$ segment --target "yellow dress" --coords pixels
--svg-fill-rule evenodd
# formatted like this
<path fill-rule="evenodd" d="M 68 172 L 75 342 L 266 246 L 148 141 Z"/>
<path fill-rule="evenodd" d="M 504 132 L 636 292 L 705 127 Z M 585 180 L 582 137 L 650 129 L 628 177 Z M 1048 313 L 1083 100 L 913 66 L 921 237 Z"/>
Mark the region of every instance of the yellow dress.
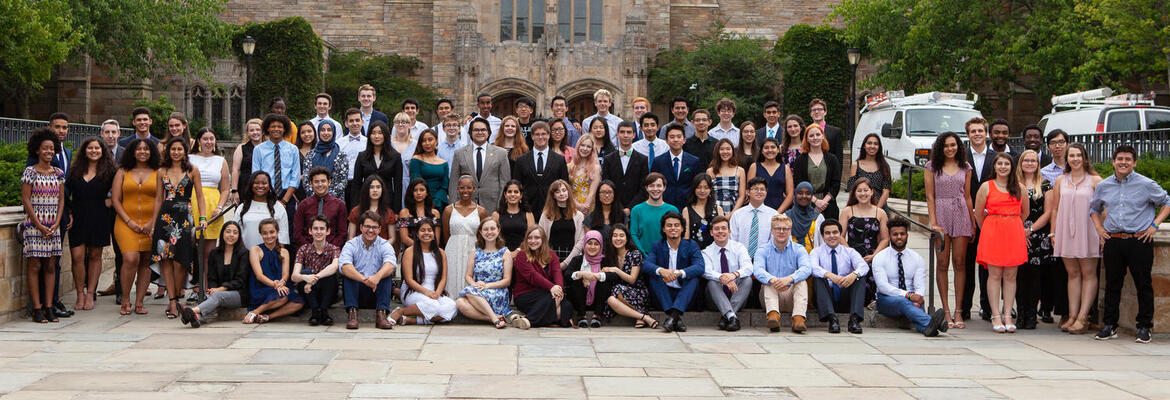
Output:
<path fill-rule="evenodd" d="M 130 219 L 140 226 L 144 226 L 150 222 L 154 212 L 154 206 L 157 188 L 157 172 L 152 172 L 144 183 L 140 184 L 132 179 L 130 171 L 124 171 L 122 186 L 122 205 Z M 120 252 L 150 252 L 152 248 L 150 235 L 133 232 L 122 218 L 116 218 L 114 229 L 114 233 Z"/>
<path fill-rule="evenodd" d="M 587 173 L 583 173 L 572 176 L 571 178 L 575 200 L 578 205 L 584 204 L 588 206 L 591 211 L 593 204 L 593 199 L 588 197 L 591 184 L 591 180 Z"/>

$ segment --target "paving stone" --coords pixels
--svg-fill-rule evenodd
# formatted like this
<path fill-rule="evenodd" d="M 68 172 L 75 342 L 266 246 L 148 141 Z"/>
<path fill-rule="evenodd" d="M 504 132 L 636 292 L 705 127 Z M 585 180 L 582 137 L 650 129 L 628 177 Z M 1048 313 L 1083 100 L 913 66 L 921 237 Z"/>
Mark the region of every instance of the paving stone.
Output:
<path fill-rule="evenodd" d="M 1105 382 L 1112 382 L 1122 380 L 1132 381 L 1137 380 L 1149 379 L 1150 378 L 1146 375 L 1136 371 L 1103 371 L 1081 370 L 1074 371 L 1064 370 L 1024 370 L 1019 372 L 1033 379 L 1086 380 L 1097 380 Z"/>
<path fill-rule="evenodd" d="M 311 349 L 338 350 L 419 350 L 423 344 L 424 340 L 420 339 L 368 339 L 346 338 L 316 338 L 306 348 Z"/>
<path fill-rule="evenodd" d="M 666 353 L 670 352 L 679 353 L 684 353 L 690 351 L 687 346 L 683 342 L 676 337 L 674 338 L 658 338 L 654 339 L 640 338 L 593 338 L 593 345 L 596 351 L 600 353 L 624 353 L 635 352 Z"/>
<path fill-rule="evenodd" d="M 19 391 L 17 392 L 7 393 L 0 397 L 3 400 L 71 400 L 84 393 L 80 391 Z"/>
<path fill-rule="evenodd" d="M 377 383 L 387 374 L 390 369 L 391 362 L 364 361 L 362 360 L 332 360 L 323 370 L 316 380 L 321 382 Z"/>
<path fill-rule="evenodd" d="M 179 373 L 163 372 L 112 372 L 75 372 L 61 373 L 50 375 L 24 388 L 31 391 L 42 390 L 70 390 L 111 392 L 140 391 L 152 392 L 161 390 L 166 385 L 178 378 Z"/>
<path fill-rule="evenodd" d="M 744 365 L 750 368 L 779 368 L 783 369 L 794 368 L 822 368 L 825 366 L 807 354 L 735 354 L 734 357 Z"/>
<path fill-rule="evenodd" d="M 8 330 L 0 326 L 0 332 L 4 332 L 0 336 L 0 341 L 4 342 L 15 341 L 39 341 L 53 339 L 65 334 L 58 334 L 39 332 L 21 332 Z"/>
<path fill-rule="evenodd" d="M 321 382 L 303 383 L 294 383 L 282 382 L 278 383 L 266 382 L 253 382 L 239 385 L 236 390 L 227 394 L 227 399 L 252 400 L 339 400 L 348 398 L 353 389 L 354 384 L 342 383 L 325 383 Z"/>
<path fill-rule="evenodd" d="M 679 366 L 702 366 L 706 368 L 742 368 L 742 364 L 730 355 L 724 354 L 667 353 L 598 353 L 598 359 L 602 365 L 608 367 L 675 368 Z"/>
<path fill-rule="evenodd" d="M 188 382 L 307 382 L 311 380 L 323 369 L 324 365 L 282 365 L 250 364 L 246 365 L 236 364 L 210 364 L 199 368 L 184 375 L 180 380 Z"/>
<path fill-rule="evenodd" d="M 896 364 L 899 362 L 889 356 L 880 354 L 832 354 L 819 353 L 815 354 L 810 354 L 812 358 L 821 363 L 828 364 Z"/>
<path fill-rule="evenodd" d="M 418 358 L 422 360 L 441 360 L 445 361 L 456 360 L 471 363 L 483 361 L 508 360 L 515 361 L 517 357 L 517 346 L 507 345 L 485 345 L 463 344 L 426 344 L 423 348 Z"/>
<path fill-rule="evenodd" d="M 921 400 L 969 400 L 992 399 L 1000 399 L 1005 398 L 1001 395 L 981 387 L 977 388 L 903 388 L 906 392 L 915 398 Z"/>
<path fill-rule="evenodd" d="M 913 400 L 911 396 L 900 389 L 894 388 L 836 388 L 814 387 L 792 387 L 791 390 L 802 399 L 866 400 L 876 399 L 889 400 Z"/>
<path fill-rule="evenodd" d="M 509 398 L 585 398 L 585 389 L 582 385 L 582 378 L 578 377 L 550 376 L 502 376 L 470 375 L 454 375 L 448 389 L 447 397 Z M 608 379 L 606 378 L 588 378 L 592 379 Z"/>
<path fill-rule="evenodd" d="M 1125 356 L 1112 355 L 1110 356 L 1065 356 L 1068 360 L 1094 370 L 1139 370 L 1148 371 L 1170 371 L 1170 356 L 1139 356 L 1135 355 Z"/>
<path fill-rule="evenodd" d="M 158 400 L 159 394 L 151 392 L 84 392 L 73 398 L 75 400 Z M 168 400 L 208 400 L 221 398 L 221 396 L 211 393 L 169 393 L 165 395 Z"/>
<path fill-rule="evenodd" d="M 915 385 L 921 387 L 944 388 L 974 388 L 983 387 L 978 383 L 970 379 L 952 378 L 911 378 L 908 380 Z"/>
<path fill-rule="evenodd" d="M 752 388 L 730 387 L 724 387 L 723 390 L 725 396 L 729 398 L 746 399 L 760 399 L 775 400 L 798 399 L 798 397 L 787 388 Z"/>
<path fill-rule="evenodd" d="M 327 364 L 339 353 L 335 350 L 273 349 L 261 349 L 247 362 L 251 364 L 301 364 L 310 365 Z"/>
<path fill-rule="evenodd" d="M 451 376 L 449 375 L 432 374 L 428 375 L 395 374 L 394 374 L 389 374 L 383 379 L 383 383 L 405 383 L 428 384 L 448 384 Z"/>
<path fill-rule="evenodd" d="M 489 336 L 428 336 L 426 339 L 426 344 L 476 344 L 491 345 L 500 344 L 501 338 Z"/>
<path fill-rule="evenodd" d="M 1046 400 L 1050 399 L 1073 400 L 1083 399 L 1088 400 L 1098 400 L 1102 399 L 1117 400 L 1138 399 L 1138 397 L 1109 385 L 1097 381 L 1083 380 L 1036 380 L 1024 378 L 1008 380 L 977 380 L 985 387 L 1004 396 L 1014 399 L 1029 399 Z"/>
<path fill-rule="evenodd" d="M 398 360 L 417 360 L 420 350 L 398 350 L 368 349 L 366 350 L 341 350 L 336 359 L 351 360 L 368 360 L 375 361 Z"/>
<path fill-rule="evenodd" d="M 701 353 L 718 353 L 741 354 L 758 354 L 767 353 L 757 343 L 747 342 L 725 342 L 723 343 L 690 343 L 689 347 L 691 351 Z"/>
<path fill-rule="evenodd" d="M 692 368 L 644 368 L 645 374 L 652 377 L 709 377 L 710 373 L 706 369 Z"/>
<path fill-rule="evenodd" d="M 1143 380 L 1110 380 L 1108 383 L 1123 390 L 1136 395 L 1152 399 L 1170 399 L 1170 380 L 1158 379 L 1145 379 Z"/>
<path fill-rule="evenodd" d="M 1088 368 L 1059 357 L 1053 360 L 994 360 L 999 364 L 1018 371 L 1023 370 L 1087 370 Z"/>
<path fill-rule="evenodd" d="M 903 364 L 891 366 L 894 371 L 908 378 L 997 378 L 997 379 L 1018 377 L 1022 375 L 1005 367 L 997 365 L 949 365 L 945 366 L 931 365 L 910 365 Z"/>
<path fill-rule="evenodd" d="M 978 355 L 890 355 L 890 357 L 902 364 L 925 365 L 973 365 L 982 364 L 986 365 L 995 364 L 990 360 Z"/>
<path fill-rule="evenodd" d="M 397 361 L 391 368 L 390 375 L 401 374 L 439 374 L 462 375 L 514 375 L 517 371 L 516 360 L 484 360 L 473 362 L 462 360 L 442 360 L 438 361 L 420 360 L 418 361 Z"/>
<path fill-rule="evenodd" d="M 301 349 L 305 348 L 311 343 L 312 339 L 304 338 L 288 338 L 284 339 L 270 338 L 239 338 L 232 343 L 228 348 L 253 349 Z"/>
<path fill-rule="evenodd" d="M 178 349 L 182 348 L 191 349 L 219 349 L 226 348 L 238 339 L 238 335 L 222 334 L 205 334 L 185 333 L 181 334 L 165 333 L 156 333 L 136 343 L 132 348 L 141 349 Z"/>
<path fill-rule="evenodd" d="M 75 341 L 71 342 L 55 342 L 43 349 L 47 352 L 68 353 L 103 352 L 111 353 L 123 350 L 134 345 L 134 342 L 84 342 Z"/>
<path fill-rule="evenodd" d="M 447 385 L 443 384 L 423 384 L 401 383 L 396 383 L 392 384 L 361 384 L 355 385 L 349 396 L 353 398 L 444 398 L 447 390 Z"/>
<path fill-rule="evenodd" d="M 564 358 L 595 357 L 594 347 L 590 346 L 548 345 L 519 345 L 519 357 Z"/>
<path fill-rule="evenodd" d="M 117 363 L 130 363 L 143 362 L 151 360 L 173 360 L 194 363 L 243 363 L 253 356 L 258 350 L 252 349 L 139 349 L 131 348 L 114 354 L 102 361 Z"/>
<path fill-rule="evenodd" d="M 522 368 L 546 368 L 567 367 L 576 368 L 601 367 L 602 365 L 596 357 L 580 358 L 553 358 L 531 357 L 523 357 L 519 359 L 519 366 Z"/>
<path fill-rule="evenodd" d="M 709 373 L 720 386 L 727 387 L 782 387 L 805 386 L 849 386 L 849 384 L 827 368 L 758 368 L 754 367 L 746 369 L 729 369 L 717 368 L 709 369 Z"/>
<path fill-rule="evenodd" d="M 666 397 L 683 396 L 694 397 L 705 396 L 722 397 L 723 393 L 717 385 L 709 378 L 670 378 L 648 377 L 584 377 L 585 388 L 589 395 L 612 396 L 659 396 Z"/>
<path fill-rule="evenodd" d="M 865 387 L 906 387 L 913 385 L 900 375 L 894 372 L 884 365 L 879 364 L 863 365 L 851 365 L 838 364 L 827 366 L 839 376 L 853 385 Z"/>
<path fill-rule="evenodd" d="M 0 375 L 0 394 L 18 391 L 23 387 L 48 376 L 48 373 L 24 372 L 18 372 L 6 371 Z"/>
<path fill-rule="evenodd" d="M 560 376 L 576 376 L 583 377 L 587 376 L 604 377 L 621 377 L 644 376 L 648 375 L 640 368 L 613 368 L 591 367 L 543 367 L 539 368 L 527 367 L 522 367 L 518 370 L 520 375 L 537 375 Z"/>
<path fill-rule="evenodd" d="M 770 353 L 787 354 L 799 353 L 808 354 L 882 354 L 878 350 L 867 344 L 863 343 L 843 343 L 821 342 L 811 342 L 807 343 L 765 343 L 760 345 L 762 348 Z"/>
<path fill-rule="evenodd" d="M 6 341 L 0 343 L 0 357 L 9 358 L 15 358 L 24 357 L 38 352 L 50 346 L 53 342 L 33 341 Z"/>

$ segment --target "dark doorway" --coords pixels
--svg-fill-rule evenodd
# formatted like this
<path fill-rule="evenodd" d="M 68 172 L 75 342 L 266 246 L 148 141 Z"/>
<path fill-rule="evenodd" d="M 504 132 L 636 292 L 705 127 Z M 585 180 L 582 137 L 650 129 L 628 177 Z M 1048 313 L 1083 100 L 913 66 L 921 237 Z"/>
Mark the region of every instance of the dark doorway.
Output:
<path fill-rule="evenodd" d="M 492 98 L 492 114 L 501 118 L 510 115 L 515 115 L 515 103 L 522 95 L 515 93 L 507 93 L 495 96 Z"/>
<path fill-rule="evenodd" d="M 583 95 L 572 98 L 567 104 L 568 110 L 565 115 L 578 121 L 582 121 L 587 117 L 596 114 L 596 108 L 591 95 Z"/>

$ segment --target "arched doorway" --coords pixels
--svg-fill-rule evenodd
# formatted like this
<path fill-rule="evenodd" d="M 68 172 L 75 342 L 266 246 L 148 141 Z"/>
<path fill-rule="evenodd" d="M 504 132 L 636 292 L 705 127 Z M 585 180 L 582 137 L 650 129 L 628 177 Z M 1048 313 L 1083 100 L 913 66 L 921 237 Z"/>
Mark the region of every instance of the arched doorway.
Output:
<path fill-rule="evenodd" d="M 506 93 L 492 97 L 492 114 L 502 118 L 504 116 L 511 115 L 515 115 L 515 106 L 516 102 L 522 95 L 515 93 Z"/>
<path fill-rule="evenodd" d="M 566 113 L 567 116 L 578 121 L 582 121 L 587 117 L 596 114 L 596 108 L 591 95 L 580 95 L 569 99 L 567 104 L 568 110 Z M 583 127 L 584 129 L 588 129 L 587 127 Z"/>

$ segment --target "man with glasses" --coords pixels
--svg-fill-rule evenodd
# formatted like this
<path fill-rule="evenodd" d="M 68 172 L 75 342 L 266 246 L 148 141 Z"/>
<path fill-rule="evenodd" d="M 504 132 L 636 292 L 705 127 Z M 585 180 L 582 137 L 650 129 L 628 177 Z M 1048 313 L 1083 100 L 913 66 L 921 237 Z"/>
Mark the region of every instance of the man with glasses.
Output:
<path fill-rule="evenodd" d="M 792 332 L 803 333 L 807 328 L 805 322 L 808 300 L 808 292 L 806 280 L 811 273 L 810 259 L 804 246 L 790 240 L 792 220 L 784 214 L 778 214 L 771 217 L 769 224 L 772 241 L 757 251 L 754 257 L 754 277 L 761 283 L 760 300 L 761 304 L 766 310 L 766 325 L 771 332 L 779 332 L 781 324 L 779 312 L 792 312 Z"/>
<path fill-rule="evenodd" d="M 359 223 L 361 234 L 345 243 L 338 261 L 343 278 L 344 301 L 347 312 L 347 320 L 346 329 L 358 329 L 358 308 L 363 298 L 374 298 L 376 312 L 375 325 L 377 329 L 391 329 L 394 325 L 387 318 L 391 301 L 393 285 L 392 280 L 396 267 L 395 253 L 389 242 L 379 236 L 381 225 L 381 215 L 372 211 L 367 211 L 361 215 Z"/>
<path fill-rule="evenodd" d="M 450 182 L 458 182 L 461 176 L 466 175 L 472 177 L 476 188 L 473 198 L 474 202 L 484 207 L 488 213 L 495 211 L 505 186 L 512 179 L 507 150 L 489 143 L 488 138 L 491 132 L 489 120 L 477 117 L 470 122 L 468 126 L 472 143 L 456 150 L 450 165 L 451 169 Z M 449 191 L 449 203 L 454 204 L 458 199 L 458 193 L 454 191 Z"/>
<path fill-rule="evenodd" d="M 709 112 L 705 109 L 698 109 L 692 115 L 692 121 L 694 128 L 693 135 L 688 137 L 683 147 L 684 151 L 699 158 L 699 165 L 704 170 L 709 166 L 718 140 L 708 135 L 708 129 L 712 121 Z"/>
<path fill-rule="evenodd" d="M 1051 155 L 1051 163 L 1046 165 L 1040 170 L 1040 174 L 1051 183 L 1055 183 L 1056 179 L 1062 174 L 1066 168 L 1066 160 L 1065 155 L 1068 144 L 1068 135 L 1062 130 L 1056 129 L 1048 133 L 1046 138 L 1047 142 L 1047 146 Z"/>
<path fill-rule="evenodd" d="M 813 123 L 818 124 L 823 130 L 825 138 L 830 147 L 829 152 L 835 155 L 838 160 L 843 160 L 842 136 L 842 129 L 828 124 L 825 119 L 827 112 L 827 107 L 825 102 L 819 98 L 815 98 L 810 102 L 809 111 Z"/>

